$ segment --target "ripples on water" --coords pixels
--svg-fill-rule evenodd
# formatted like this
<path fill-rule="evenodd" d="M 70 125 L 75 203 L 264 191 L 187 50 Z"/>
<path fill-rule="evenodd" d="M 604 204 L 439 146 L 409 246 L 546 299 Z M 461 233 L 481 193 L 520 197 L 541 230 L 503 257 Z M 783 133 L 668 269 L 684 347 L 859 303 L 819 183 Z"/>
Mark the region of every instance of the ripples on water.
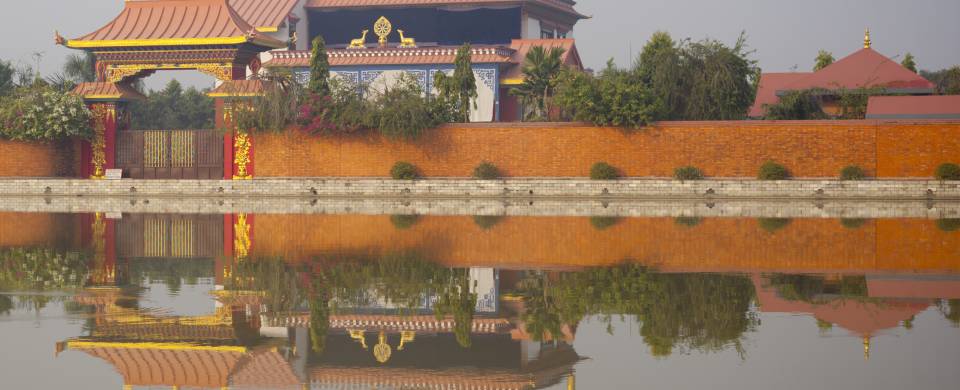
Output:
<path fill-rule="evenodd" d="M 844 219 L 491 216 L 38 214 L 0 213 L 0 338 L 5 346 L 0 371 L 11 388 L 80 388 L 157 387 L 210 388 L 558 389 L 587 388 L 954 388 L 960 376 L 960 224 L 950 219 Z"/>

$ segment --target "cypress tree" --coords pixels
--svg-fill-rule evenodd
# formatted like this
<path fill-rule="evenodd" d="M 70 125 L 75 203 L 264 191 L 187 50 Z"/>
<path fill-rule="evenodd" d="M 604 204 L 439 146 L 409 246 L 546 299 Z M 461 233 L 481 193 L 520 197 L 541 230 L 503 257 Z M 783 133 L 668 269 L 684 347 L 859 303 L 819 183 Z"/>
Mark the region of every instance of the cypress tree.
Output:
<path fill-rule="evenodd" d="M 455 89 L 459 112 L 459 119 L 464 123 L 469 122 L 471 108 L 476 106 L 476 99 L 478 95 L 475 76 L 472 67 L 471 48 L 470 44 L 465 44 L 458 49 L 455 61 L 455 68 L 453 76 L 453 84 Z"/>
<path fill-rule="evenodd" d="M 330 87 L 329 83 L 330 71 L 329 58 L 325 46 L 325 42 L 322 36 L 317 36 L 312 43 L 312 51 L 310 81 L 308 87 L 308 91 L 315 95 L 322 96 L 326 96 L 330 95 Z"/>

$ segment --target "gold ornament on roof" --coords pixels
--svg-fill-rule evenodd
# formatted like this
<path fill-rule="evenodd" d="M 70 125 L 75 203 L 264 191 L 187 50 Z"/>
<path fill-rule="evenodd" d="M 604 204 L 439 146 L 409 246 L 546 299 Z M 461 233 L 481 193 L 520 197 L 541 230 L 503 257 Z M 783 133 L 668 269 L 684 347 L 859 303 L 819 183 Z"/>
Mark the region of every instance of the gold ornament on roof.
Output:
<path fill-rule="evenodd" d="M 381 47 L 385 47 L 387 43 L 387 38 L 392 32 L 393 27 L 390 21 L 385 17 L 381 16 L 377 21 L 374 26 L 374 32 L 379 38 L 378 42 Z"/>
<path fill-rule="evenodd" d="M 864 43 L 864 48 L 866 49 L 870 49 L 872 45 L 871 37 L 870 36 L 870 32 L 869 28 L 865 30 Z"/>
<path fill-rule="evenodd" d="M 366 44 L 366 37 L 370 30 L 363 30 L 361 38 L 351 40 L 350 44 L 348 48 L 351 49 L 365 49 L 366 47 L 365 42 Z"/>
<path fill-rule="evenodd" d="M 378 338 L 378 344 L 374 346 L 374 356 L 377 361 L 382 364 L 386 363 L 390 358 L 392 354 L 392 348 L 387 342 L 386 336 L 384 331 L 380 331 Z"/>
<path fill-rule="evenodd" d="M 404 36 L 404 31 L 399 29 L 397 30 L 400 36 L 401 40 L 400 48 L 415 48 L 417 47 L 416 42 L 414 38 L 408 38 Z"/>

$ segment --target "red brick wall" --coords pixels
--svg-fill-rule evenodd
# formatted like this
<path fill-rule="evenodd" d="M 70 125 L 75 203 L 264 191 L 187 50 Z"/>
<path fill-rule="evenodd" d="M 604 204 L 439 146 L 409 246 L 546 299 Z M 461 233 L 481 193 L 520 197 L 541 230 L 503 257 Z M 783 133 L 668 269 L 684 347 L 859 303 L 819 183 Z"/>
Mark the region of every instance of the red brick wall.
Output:
<path fill-rule="evenodd" d="M 736 122 L 666 122 L 650 128 L 634 131 L 574 124 L 526 124 L 512 123 L 452 125 L 432 130 L 416 142 L 393 142 L 374 136 L 347 138 L 303 136 L 292 131 L 285 134 L 258 135 L 255 140 L 257 150 L 254 163 L 259 177 L 386 177 L 396 161 L 414 162 L 426 177 L 468 177 L 481 161 L 491 161 L 510 177 L 585 177 L 594 163 L 604 160 L 619 168 L 628 176 L 672 176 L 674 168 L 694 164 L 711 177 L 755 177 L 762 162 L 773 160 L 785 165 L 798 177 L 836 177 L 844 166 L 858 165 L 877 177 L 930 177 L 937 165 L 947 161 L 960 162 L 960 122 L 912 121 L 817 121 L 795 122 L 740 121 Z"/>
<path fill-rule="evenodd" d="M 80 164 L 79 157 L 79 149 L 77 143 L 73 141 L 67 141 L 55 143 L 28 143 L 0 140 L 0 177 L 69 177 L 75 175 Z"/>

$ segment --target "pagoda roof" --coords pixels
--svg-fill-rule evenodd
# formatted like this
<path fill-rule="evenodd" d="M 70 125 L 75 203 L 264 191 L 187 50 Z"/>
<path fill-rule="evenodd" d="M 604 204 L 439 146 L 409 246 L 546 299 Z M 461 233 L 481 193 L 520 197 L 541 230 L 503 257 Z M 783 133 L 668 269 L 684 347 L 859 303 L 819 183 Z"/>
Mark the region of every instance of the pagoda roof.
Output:
<path fill-rule="evenodd" d="M 310 370 L 309 378 L 312 385 L 336 387 L 345 384 L 373 388 L 451 389 L 488 390 L 523 390 L 536 388 L 538 384 L 536 375 L 506 370 L 459 368 L 440 370 L 409 368 L 375 367 L 318 367 Z"/>
<path fill-rule="evenodd" d="M 777 93 L 781 94 L 789 91 L 813 89 L 824 89 L 833 91 L 844 89 L 853 89 L 873 87 L 882 87 L 893 93 L 929 94 L 934 92 L 935 86 L 932 82 L 907 69 L 900 64 L 870 48 L 864 48 L 822 69 L 790 83 L 782 87 Z"/>
<path fill-rule="evenodd" d="M 575 10 L 576 2 L 571 0 L 308 0 L 306 8 L 363 8 L 376 7 L 381 8 L 418 6 L 423 7 L 458 6 L 488 6 L 521 5 L 529 4 L 541 6 L 575 16 L 579 19 L 585 19 L 590 18 Z"/>
<path fill-rule="evenodd" d="M 328 51 L 330 66 L 398 65 L 451 64 L 455 62 L 458 46 L 440 46 L 436 47 L 404 48 L 337 49 Z M 511 63 L 513 55 L 513 51 L 504 47 L 490 46 L 476 47 L 471 48 L 471 63 Z M 267 67 L 309 67 L 312 55 L 310 51 L 278 51 L 271 53 L 274 57 L 263 65 Z"/>
<path fill-rule="evenodd" d="M 240 16 L 246 22 L 261 32 L 276 32 L 280 26 L 284 25 L 294 8 L 299 2 L 299 0 L 230 0 L 229 4 Z"/>
<path fill-rule="evenodd" d="M 143 94 L 126 84 L 106 82 L 85 82 L 77 85 L 70 93 L 77 95 L 86 100 L 119 101 L 124 101 L 145 100 L 146 98 Z"/>
<path fill-rule="evenodd" d="M 931 96 L 873 96 L 869 98 L 866 115 L 866 119 L 960 119 L 960 95 L 933 95 Z"/>
<path fill-rule="evenodd" d="M 71 48 L 84 49 L 135 47 L 229 45 L 252 44 L 269 48 L 279 48 L 286 47 L 284 43 L 260 33 L 240 16 L 227 0 L 128 0 L 120 14 L 113 21 L 93 32 L 73 40 L 64 40 L 58 36 L 58 41 Z"/>
<path fill-rule="evenodd" d="M 564 52 L 561 58 L 562 64 L 580 69 L 583 69 L 583 64 L 575 44 L 575 40 L 568 38 L 566 39 L 516 39 L 512 40 L 510 47 L 514 52 L 511 62 L 517 65 L 507 70 L 501 78 L 504 80 L 504 84 L 509 85 L 521 84 L 523 80 L 522 68 L 528 54 L 533 47 L 542 47 L 548 50 L 555 48 L 563 48 Z"/>

